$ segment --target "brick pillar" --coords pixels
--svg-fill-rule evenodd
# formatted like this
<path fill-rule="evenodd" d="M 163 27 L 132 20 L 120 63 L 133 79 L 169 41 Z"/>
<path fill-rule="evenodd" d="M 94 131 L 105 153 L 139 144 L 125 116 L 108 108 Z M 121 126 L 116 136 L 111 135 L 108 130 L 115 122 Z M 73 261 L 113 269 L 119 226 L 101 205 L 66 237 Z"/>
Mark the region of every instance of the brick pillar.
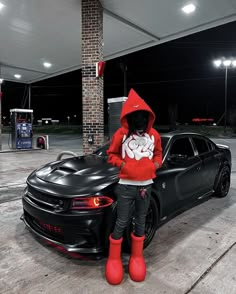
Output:
<path fill-rule="evenodd" d="M 1 114 L 2 110 L 1 110 L 2 108 L 2 96 L 1 85 L 1 81 L 0 84 L 0 152 L 2 149 L 2 112 Z"/>
<path fill-rule="evenodd" d="M 104 104 L 103 89 L 103 77 L 96 78 L 96 62 L 103 60 L 103 8 L 98 0 L 82 0 L 82 73 L 82 92 L 83 114 L 83 150 L 85 154 L 90 153 L 95 150 L 97 146 L 102 145 L 104 141 L 104 109 L 103 102 Z M 93 135 L 94 141 L 93 145 L 88 143 L 88 135 Z"/>

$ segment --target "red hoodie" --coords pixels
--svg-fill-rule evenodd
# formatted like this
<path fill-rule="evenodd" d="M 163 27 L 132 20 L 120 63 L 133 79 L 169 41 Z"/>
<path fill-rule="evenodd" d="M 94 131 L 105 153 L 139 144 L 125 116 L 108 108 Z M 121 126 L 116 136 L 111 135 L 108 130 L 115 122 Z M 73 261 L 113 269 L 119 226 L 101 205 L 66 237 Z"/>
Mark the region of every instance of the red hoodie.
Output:
<path fill-rule="evenodd" d="M 123 162 L 126 164 L 120 169 L 119 178 L 134 181 L 144 181 L 152 179 L 156 177 L 156 166 L 153 162 L 157 162 L 161 167 L 162 163 L 162 152 L 160 134 L 152 127 L 155 120 L 155 115 L 151 109 L 139 95 L 132 89 L 129 92 L 128 98 L 124 103 L 120 117 L 121 127 L 117 130 L 113 136 L 111 144 L 107 152 L 108 156 L 108 162 L 117 167 L 120 168 Z M 144 110 L 149 112 L 149 120 L 146 132 L 141 136 L 134 133 L 127 139 L 128 131 L 128 124 L 126 116 L 131 113 L 139 110 Z"/>

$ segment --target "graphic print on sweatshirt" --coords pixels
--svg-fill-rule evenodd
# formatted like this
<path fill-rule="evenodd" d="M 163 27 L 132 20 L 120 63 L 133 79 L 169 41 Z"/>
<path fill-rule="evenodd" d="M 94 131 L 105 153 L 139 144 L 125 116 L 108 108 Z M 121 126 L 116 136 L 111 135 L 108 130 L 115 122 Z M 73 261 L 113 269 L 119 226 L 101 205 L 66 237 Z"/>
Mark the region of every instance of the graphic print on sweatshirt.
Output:
<path fill-rule="evenodd" d="M 155 139 L 153 135 L 150 138 L 149 134 L 145 133 L 143 136 L 139 136 L 134 134 L 128 138 L 125 134 L 123 138 L 122 151 L 122 157 L 123 159 L 127 156 L 132 159 L 140 160 L 141 159 L 145 157 L 147 157 L 152 160 L 153 155 L 154 145 L 154 141 Z"/>

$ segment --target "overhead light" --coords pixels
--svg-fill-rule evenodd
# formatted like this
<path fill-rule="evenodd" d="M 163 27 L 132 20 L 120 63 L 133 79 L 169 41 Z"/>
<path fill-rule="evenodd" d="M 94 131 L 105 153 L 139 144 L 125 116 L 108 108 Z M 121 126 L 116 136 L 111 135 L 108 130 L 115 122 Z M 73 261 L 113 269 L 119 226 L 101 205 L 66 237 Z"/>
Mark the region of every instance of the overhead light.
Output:
<path fill-rule="evenodd" d="M 189 14 L 195 11 L 196 7 L 194 4 L 190 3 L 191 4 L 185 5 L 186 6 L 182 7 L 182 11 L 187 14 Z"/>
<path fill-rule="evenodd" d="M 224 60 L 223 63 L 223 65 L 227 67 L 231 65 L 231 60 Z"/>
<path fill-rule="evenodd" d="M 4 4 L 0 2 L 0 11 L 6 6 Z"/>
<path fill-rule="evenodd" d="M 216 67 L 229 68 L 236 67 L 236 59 L 234 58 L 226 59 L 225 57 L 221 57 L 223 58 L 215 60 L 213 62 Z"/>
<path fill-rule="evenodd" d="M 4 80 L 5 79 L 0 78 L 0 84 L 2 84 Z"/>
<path fill-rule="evenodd" d="M 21 77 L 21 75 L 20 74 L 16 74 L 13 76 L 17 79 L 20 79 Z"/>
<path fill-rule="evenodd" d="M 233 60 L 232 63 L 233 67 L 236 67 L 236 60 Z"/>
<path fill-rule="evenodd" d="M 45 62 L 43 63 L 44 67 L 49 68 L 53 65 L 52 64 L 48 62 Z"/>
<path fill-rule="evenodd" d="M 220 67 L 222 63 L 223 62 L 219 59 L 220 60 L 214 60 L 214 62 L 213 62 L 216 67 Z"/>

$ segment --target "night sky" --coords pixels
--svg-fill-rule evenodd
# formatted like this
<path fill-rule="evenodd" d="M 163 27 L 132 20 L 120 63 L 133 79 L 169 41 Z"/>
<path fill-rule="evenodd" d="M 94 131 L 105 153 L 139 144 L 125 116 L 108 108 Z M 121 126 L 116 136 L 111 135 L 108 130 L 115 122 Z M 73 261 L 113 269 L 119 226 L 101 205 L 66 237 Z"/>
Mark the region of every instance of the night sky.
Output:
<path fill-rule="evenodd" d="M 190 122 L 193 117 L 203 117 L 214 118 L 217 123 L 224 111 L 224 70 L 215 68 L 212 62 L 215 58 L 226 57 L 236 57 L 236 21 L 228 24 L 195 34 L 118 58 L 107 61 L 104 75 L 105 123 L 107 123 L 107 98 L 124 96 L 130 88 L 134 88 L 156 113 L 157 118 L 156 124 L 168 124 L 168 105 L 177 105 L 177 121 L 181 123 Z M 73 72 L 32 84 L 32 108 L 34 112 L 35 120 L 44 117 L 50 117 L 66 122 L 69 115 L 73 121 L 75 115 L 78 123 L 82 123 L 82 105 L 81 70 Z M 22 108 L 24 103 L 25 84 L 6 82 L 1 86 L 4 94 L 2 104 L 2 116 L 9 117 L 9 108 Z M 228 75 L 228 110 L 232 116 L 236 109 L 236 69 L 230 69 Z M 124 68 L 126 68 L 127 84 L 126 88 L 124 81 Z"/>

